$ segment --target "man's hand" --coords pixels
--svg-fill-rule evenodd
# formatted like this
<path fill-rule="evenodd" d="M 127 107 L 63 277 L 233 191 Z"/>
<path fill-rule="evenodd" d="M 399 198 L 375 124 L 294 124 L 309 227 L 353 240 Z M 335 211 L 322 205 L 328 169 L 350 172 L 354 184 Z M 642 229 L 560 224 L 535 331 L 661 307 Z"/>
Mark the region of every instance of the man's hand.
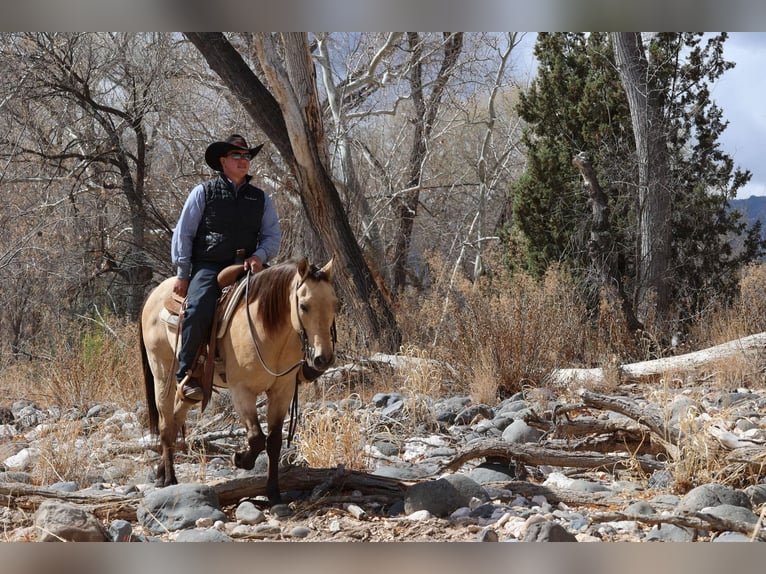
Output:
<path fill-rule="evenodd" d="M 176 278 L 175 282 L 173 286 L 173 292 L 180 297 L 186 297 L 189 284 L 189 279 Z"/>
<path fill-rule="evenodd" d="M 263 270 L 263 263 L 258 256 L 251 256 L 244 261 L 244 267 L 245 271 L 249 271 L 255 273 Z"/>

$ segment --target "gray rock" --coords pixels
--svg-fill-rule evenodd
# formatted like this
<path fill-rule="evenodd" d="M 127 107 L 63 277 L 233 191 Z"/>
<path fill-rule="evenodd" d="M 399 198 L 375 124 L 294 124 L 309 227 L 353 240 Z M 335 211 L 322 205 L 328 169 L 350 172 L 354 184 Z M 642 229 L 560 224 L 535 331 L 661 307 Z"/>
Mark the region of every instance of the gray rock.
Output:
<path fill-rule="evenodd" d="M 676 526 L 669 524 L 662 524 L 653 526 L 645 538 L 645 541 L 676 542 L 689 542 L 694 541 L 696 534 L 694 529 Z"/>
<path fill-rule="evenodd" d="M 138 521 L 146 528 L 152 532 L 157 533 L 179 530 L 195 526 L 197 520 L 201 518 L 209 518 L 214 521 L 219 520 L 227 521 L 227 517 L 221 510 L 216 492 L 210 486 L 192 483 L 169 486 L 156 489 L 146 494 L 137 510 Z"/>
<path fill-rule="evenodd" d="M 216 529 L 191 529 L 189 530 L 184 530 L 178 533 L 175 539 L 176 542 L 233 542 L 234 540 L 226 534 Z"/>
<path fill-rule="evenodd" d="M 471 398 L 466 396 L 458 396 L 439 400 L 435 404 L 435 417 L 438 422 L 449 424 L 453 424 L 457 418 L 457 414 L 462 411 L 465 407 L 471 403 Z"/>
<path fill-rule="evenodd" d="M 674 480 L 671 473 L 667 470 L 663 469 L 661 470 L 657 470 L 653 472 L 648 481 L 647 486 L 650 489 L 664 490 L 669 488 L 673 484 Z"/>
<path fill-rule="evenodd" d="M 536 443 L 544 433 L 540 430 L 529 426 L 527 423 L 522 420 L 515 420 L 503 431 L 502 438 L 503 440 L 510 443 Z"/>
<path fill-rule="evenodd" d="M 504 401 L 497 407 L 496 412 L 496 416 L 501 414 L 505 415 L 509 415 L 513 413 L 516 413 L 524 409 L 528 408 L 528 404 L 524 399 L 516 400 L 512 398 Z"/>
<path fill-rule="evenodd" d="M 721 505 L 710 507 L 705 507 L 699 511 L 722 519 L 751 524 L 756 524 L 758 520 L 758 516 L 749 509 L 729 504 L 721 504 Z"/>
<path fill-rule="evenodd" d="M 110 537 L 113 542 L 130 542 L 133 533 L 133 529 L 131 523 L 125 520 L 120 519 L 112 521 L 108 530 Z"/>
<path fill-rule="evenodd" d="M 609 487 L 599 483 L 591 481 L 580 479 L 574 479 L 569 486 L 569 489 L 577 491 L 586 492 L 592 492 L 590 493 L 610 491 Z"/>
<path fill-rule="evenodd" d="M 624 513 L 633 516 L 646 516 L 654 514 L 655 510 L 650 503 L 643 501 L 639 501 L 631 504 L 626 508 L 625 507 Z"/>
<path fill-rule="evenodd" d="M 377 393 L 372 397 L 371 401 L 375 406 L 380 408 L 389 406 L 394 403 L 403 401 L 403 396 L 399 393 Z"/>
<path fill-rule="evenodd" d="M 286 504 L 275 504 L 270 508 L 270 512 L 273 517 L 280 518 L 286 518 L 292 515 L 293 513 L 292 509 Z"/>
<path fill-rule="evenodd" d="M 717 506 L 723 504 L 729 504 L 750 509 L 751 505 L 750 499 L 744 492 L 722 484 L 716 483 L 711 483 L 696 487 L 684 495 L 681 499 L 677 507 L 677 512 L 696 512 L 706 507 Z"/>
<path fill-rule="evenodd" d="M 421 465 L 406 463 L 401 464 L 380 466 L 371 474 L 400 480 L 411 480 L 424 478 L 432 474 L 436 467 L 435 464 L 433 468 L 427 465 Z"/>
<path fill-rule="evenodd" d="M 266 520 L 265 514 L 250 501 L 245 501 L 239 504 L 235 512 L 235 518 L 243 524 L 251 524 L 249 525 L 260 524 Z"/>
<path fill-rule="evenodd" d="M 745 418 L 742 418 L 737 420 L 735 424 L 735 428 L 743 432 L 754 429 L 759 427 L 757 424 L 750 420 Z"/>
<path fill-rule="evenodd" d="M 27 472 L 21 471 L 5 471 L 0 473 L 0 482 L 13 482 L 27 484 L 33 484 L 33 478 L 31 474 Z"/>
<path fill-rule="evenodd" d="M 527 529 L 523 540 L 526 542 L 577 542 L 577 538 L 558 523 L 546 521 L 532 523 Z"/>
<path fill-rule="evenodd" d="M 396 414 L 402 412 L 404 405 L 404 400 L 399 400 L 387 405 L 381 412 L 382 417 L 391 417 Z"/>
<path fill-rule="evenodd" d="M 756 508 L 761 506 L 762 504 L 766 503 L 766 484 L 760 484 L 756 485 L 751 485 L 744 489 L 745 494 L 751 499 L 752 508 Z"/>
<path fill-rule="evenodd" d="M 483 463 L 468 472 L 468 476 L 473 480 L 480 484 L 496 482 L 508 482 L 517 479 L 515 468 L 506 464 L 492 463 Z"/>
<path fill-rule="evenodd" d="M 296 526 L 289 531 L 289 536 L 296 538 L 306 538 L 313 532 L 309 528 L 302 526 Z"/>
<path fill-rule="evenodd" d="M 489 502 L 490 498 L 482 486 L 465 474 L 459 473 L 449 474 L 443 477 L 448 482 L 470 501 L 471 498 L 476 498 L 482 502 Z"/>
<path fill-rule="evenodd" d="M 488 405 L 482 404 L 473 404 L 458 412 L 453 423 L 459 425 L 464 425 L 471 424 L 478 417 L 490 420 L 494 418 L 494 411 Z"/>
<path fill-rule="evenodd" d="M 752 540 L 746 535 L 742 533 L 738 532 L 724 532 L 712 540 L 715 542 L 752 542 Z"/>
<path fill-rule="evenodd" d="M 67 493 L 76 492 L 79 488 L 76 482 L 72 481 L 65 481 L 61 482 L 58 482 L 51 485 L 47 488 L 59 492 L 65 492 Z"/>
<path fill-rule="evenodd" d="M 483 501 L 487 501 L 488 497 L 479 484 L 464 475 L 449 475 L 441 479 L 414 484 L 408 488 L 405 495 L 404 506 L 405 513 L 409 515 L 417 511 L 426 510 L 435 516 L 442 517 L 448 516 L 458 509 L 469 505 L 472 497 L 476 497 Z"/>
<path fill-rule="evenodd" d="M 672 494 L 660 494 L 653 497 L 649 502 L 653 504 L 667 507 L 676 508 L 680 501 L 680 497 L 676 495 Z"/>
<path fill-rule="evenodd" d="M 399 446 L 389 441 L 382 440 L 380 441 L 376 441 L 372 444 L 385 456 L 396 456 L 400 454 L 401 450 Z"/>
<path fill-rule="evenodd" d="M 498 542 L 499 538 L 497 532 L 490 528 L 483 528 L 479 533 L 477 537 L 477 542 Z"/>
<path fill-rule="evenodd" d="M 43 542 L 48 541 L 91 542 L 104 542 L 110 540 L 110 537 L 97 517 L 91 513 L 73 504 L 54 500 L 46 500 L 40 506 L 34 516 L 34 523 L 39 533 L 39 540 Z"/>

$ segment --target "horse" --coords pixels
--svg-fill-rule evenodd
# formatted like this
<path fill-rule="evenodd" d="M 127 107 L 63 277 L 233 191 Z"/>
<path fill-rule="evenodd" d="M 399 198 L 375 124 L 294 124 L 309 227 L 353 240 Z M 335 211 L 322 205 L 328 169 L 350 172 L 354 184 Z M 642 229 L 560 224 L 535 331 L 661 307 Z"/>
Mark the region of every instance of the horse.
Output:
<path fill-rule="evenodd" d="M 232 455 L 235 467 L 251 470 L 257 457 L 265 447 L 268 457 L 266 492 L 270 503 L 278 503 L 281 499 L 278 476 L 283 424 L 292 399 L 296 394 L 299 380 L 314 380 L 333 364 L 335 357 L 335 319 L 337 300 L 333 284 L 333 259 L 322 267 L 311 266 L 305 258 L 274 265 L 247 277 L 246 300 L 240 301 L 231 315 L 225 332 L 217 335 L 220 360 L 214 373 L 213 386 L 228 388 L 236 413 L 246 429 L 247 449 Z M 175 374 L 179 339 L 176 329 L 161 319 L 161 310 L 172 293 L 174 278 L 170 277 L 159 284 L 147 297 L 142 308 L 139 326 L 139 337 L 151 433 L 160 437 L 162 456 L 156 472 L 156 487 L 178 484 L 173 461 L 175 442 L 192 404 L 178 396 Z M 266 435 L 258 419 L 257 397 L 264 392 L 268 399 Z"/>

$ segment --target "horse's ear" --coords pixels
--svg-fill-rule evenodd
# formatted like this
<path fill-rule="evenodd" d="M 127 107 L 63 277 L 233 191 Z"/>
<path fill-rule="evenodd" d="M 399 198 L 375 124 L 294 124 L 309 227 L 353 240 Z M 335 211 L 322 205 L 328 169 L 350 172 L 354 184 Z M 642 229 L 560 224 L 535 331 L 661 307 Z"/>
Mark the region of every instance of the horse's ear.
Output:
<path fill-rule="evenodd" d="M 329 259 L 331 260 L 320 270 L 323 272 L 327 275 L 329 281 L 333 281 L 333 264 L 334 258 Z"/>
<path fill-rule="evenodd" d="M 298 266 L 298 272 L 302 282 L 306 278 L 310 270 L 310 266 L 308 262 L 308 259 L 304 257 L 299 261 Z"/>

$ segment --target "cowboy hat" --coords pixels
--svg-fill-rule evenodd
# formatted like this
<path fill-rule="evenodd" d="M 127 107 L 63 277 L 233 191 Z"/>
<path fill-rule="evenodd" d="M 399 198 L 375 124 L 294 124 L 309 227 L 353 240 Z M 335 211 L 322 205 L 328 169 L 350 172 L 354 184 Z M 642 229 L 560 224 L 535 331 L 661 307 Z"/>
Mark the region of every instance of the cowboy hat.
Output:
<path fill-rule="evenodd" d="M 223 170 L 220 160 L 221 157 L 225 155 L 230 151 L 239 149 L 248 151 L 254 157 L 260 151 L 264 144 L 249 148 L 245 139 L 241 136 L 237 134 L 233 134 L 224 141 L 220 141 L 214 142 L 207 147 L 205 154 L 205 161 L 212 169 L 219 172 Z"/>

